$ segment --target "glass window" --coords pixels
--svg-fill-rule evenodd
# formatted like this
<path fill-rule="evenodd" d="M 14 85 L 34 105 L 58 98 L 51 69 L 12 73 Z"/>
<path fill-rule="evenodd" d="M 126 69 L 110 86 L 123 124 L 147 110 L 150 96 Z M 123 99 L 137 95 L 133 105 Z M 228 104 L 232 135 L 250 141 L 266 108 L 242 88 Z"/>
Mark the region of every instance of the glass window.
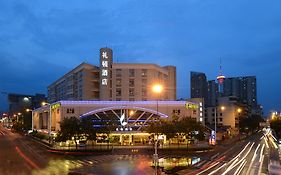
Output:
<path fill-rule="evenodd" d="M 121 96 L 121 89 L 116 89 L 116 96 Z"/>
<path fill-rule="evenodd" d="M 116 79 L 116 86 L 121 86 L 121 79 Z"/>
<path fill-rule="evenodd" d="M 142 96 L 147 96 L 147 90 L 146 89 L 142 89 Z"/>
<path fill-rule="evenodd" d="M 129 86 L 132 87 L 134 86 L 134 79 L 130 79 L 129 82 Z"/>
<path fill-rule="evenodd" d="M 122 71 L 121 69 L 116 69 L 116 75 L 117 77 L 121 77 Z"/>
<path fill-rule="evenodd" d="M 129 77 L 134 77 L 135 76 L 135 72 L 134 69 L 129 69 Z"/>
<path fill-rule="evenodd" d="M 147 85 L 147 79 L 142 79 L 142 86 L 146 87 Z"/>
<path fill-rule="evenodd" d="M 142 69 L 141 75 L 143 76 L 141 77 L 146 77 L 147 75 L 147 69 Z"/>
<path fill-rule="evenodd" d="M 134 89 L 130 88 L 129 91 L 129 96 L 134 96 Z"/>

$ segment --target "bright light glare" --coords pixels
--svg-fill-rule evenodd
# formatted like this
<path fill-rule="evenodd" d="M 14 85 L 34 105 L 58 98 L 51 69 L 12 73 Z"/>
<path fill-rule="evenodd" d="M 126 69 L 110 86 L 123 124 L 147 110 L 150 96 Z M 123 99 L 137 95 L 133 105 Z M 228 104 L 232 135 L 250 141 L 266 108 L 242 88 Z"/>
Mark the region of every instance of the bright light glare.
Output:
<path fill-rule="evenodd" d="M 153 86 L 153 92 L 157 93 L 161 93 L 163 89 L 162 85 L 158 84 L 157 84 Z"/>

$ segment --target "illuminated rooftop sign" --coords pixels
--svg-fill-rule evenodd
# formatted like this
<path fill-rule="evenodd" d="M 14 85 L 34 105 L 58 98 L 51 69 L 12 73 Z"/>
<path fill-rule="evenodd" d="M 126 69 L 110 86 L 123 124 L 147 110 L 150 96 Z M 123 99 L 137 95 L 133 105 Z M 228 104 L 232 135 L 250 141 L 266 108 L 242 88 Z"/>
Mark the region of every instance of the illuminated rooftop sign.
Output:
<path fill-rule="evenodd" d="M 188 102 L 186 102 L 185 107 L 188 109 L 198 109 L 199 107 L 199 105 L 197 104 L 192 103 Z"/>
<path fill-rule="evenodd" d="M 108 81 L 109 67 L 108 55 L 107 51 L 102 51 L 101 58 L 101 75 L 102 77 L 101 84 L 106 86 L 108 85 Z"/>
<path fill-rule="evenodd" d="M 56 103 L 51 105 L 51 109 L 56 109 L 60 107 L 61 105 L 61 103 Z"/>

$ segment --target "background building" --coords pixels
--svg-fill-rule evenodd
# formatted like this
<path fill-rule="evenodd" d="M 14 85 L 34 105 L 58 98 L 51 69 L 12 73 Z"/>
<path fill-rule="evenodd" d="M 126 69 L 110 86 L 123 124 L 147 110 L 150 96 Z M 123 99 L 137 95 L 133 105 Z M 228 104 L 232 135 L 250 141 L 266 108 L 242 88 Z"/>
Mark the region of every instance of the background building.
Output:
<path fill-rule="evenodd" d="M 211 107 L 213 107 L 217 105 L 217 100 L 219 96 L 219 91 L 218 82 L 217 84 L 215 80 L 211 80 L 209 81 L 208 82 L 208 88 L 207 95 L 206 106 Z"/>
<path fill-rule="evenodd" d="M 176 100 L 176 68 L 173 66 L 167 66 L 163 67 L 153 64 L 139 64 L 117 63 L 113 63 L 113 51 L 109 48 L 100 48 L 100 67 L 85 63 L 81 64 L 53 83 L 48 88 L 48 101 L 51 103 L 61 100 L 100 100 L 119 101 L 123 100 L 130 101 L 163 100 Z M 152 86 L 157 83 L 163 86 L 162 94 L 156 95 L 152 92 Z"/>
<path fill-rule="evenodd" d="M 190 74 L 190 82 L 191 98 L 204 98 L 204 99 L 207 103 L 208 99 L 208 86 L 207 79 L 205 74 L 200 72 L 193 72 L 193 70 Z"/>
<path fill-rule="evenodd" d="M 17 121 L 17 123 L 21 123 L 22 125 L 21 127 L 25 129 L 31 129 L 32 123 L 32 113 L 31 111 L 37 108 L 41 107 L 42 102 L 46 102 L 46 98 L 44 94 L 26 95 L 28 94 L 14 94 L 10 93 L 9 95 L 8 93 L 9 113 L 6 117 L 7 117 L 7 126 L 9 126 L 10 125 L 12 121 Z"/>
<path fill-rule="evenodd" d="M 226 78 L 224 82 L 224 90 L 225 88 L 224 96 L 236 96 L 241 103 L 245 103 L 251 106 L 253 109 L 257 107 L 257 94 L 256 77 L 254 76 L 248 76 L 244 77 L 240 77 Z"/>
<path fill-rule="evenodd" d="M 11 93 L 9 94 L 8 94 L 9 112 L 10 115 L 14 115 L 13 114 L 25 111 L 27 109 L 35 109 L 41 107 L 41 103 L 46 101 L 46 98 L 44 94 L 26 95 L 28 94 L 15 94 Z"/>

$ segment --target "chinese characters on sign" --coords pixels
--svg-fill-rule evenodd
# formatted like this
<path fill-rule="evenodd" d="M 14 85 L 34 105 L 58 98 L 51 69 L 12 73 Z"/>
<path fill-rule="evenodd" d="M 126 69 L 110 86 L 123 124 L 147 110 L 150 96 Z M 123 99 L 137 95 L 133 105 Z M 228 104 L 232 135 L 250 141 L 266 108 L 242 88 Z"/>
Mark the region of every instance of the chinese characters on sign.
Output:
<path fill-rule="evenodd" d="M 107 85 L 108 83 L 108 66 L 109 68 L 108 63 L 108 56 L 106 51 L 105 51 L 103 52 L 102 53 L 102 57 L 101 55 L 102 59 L 101 61 L 102 71 L 101 69 L 102 73 L 101 71 L 102 75 L 102 82 L 101 80 L 102 85 Z"/>

